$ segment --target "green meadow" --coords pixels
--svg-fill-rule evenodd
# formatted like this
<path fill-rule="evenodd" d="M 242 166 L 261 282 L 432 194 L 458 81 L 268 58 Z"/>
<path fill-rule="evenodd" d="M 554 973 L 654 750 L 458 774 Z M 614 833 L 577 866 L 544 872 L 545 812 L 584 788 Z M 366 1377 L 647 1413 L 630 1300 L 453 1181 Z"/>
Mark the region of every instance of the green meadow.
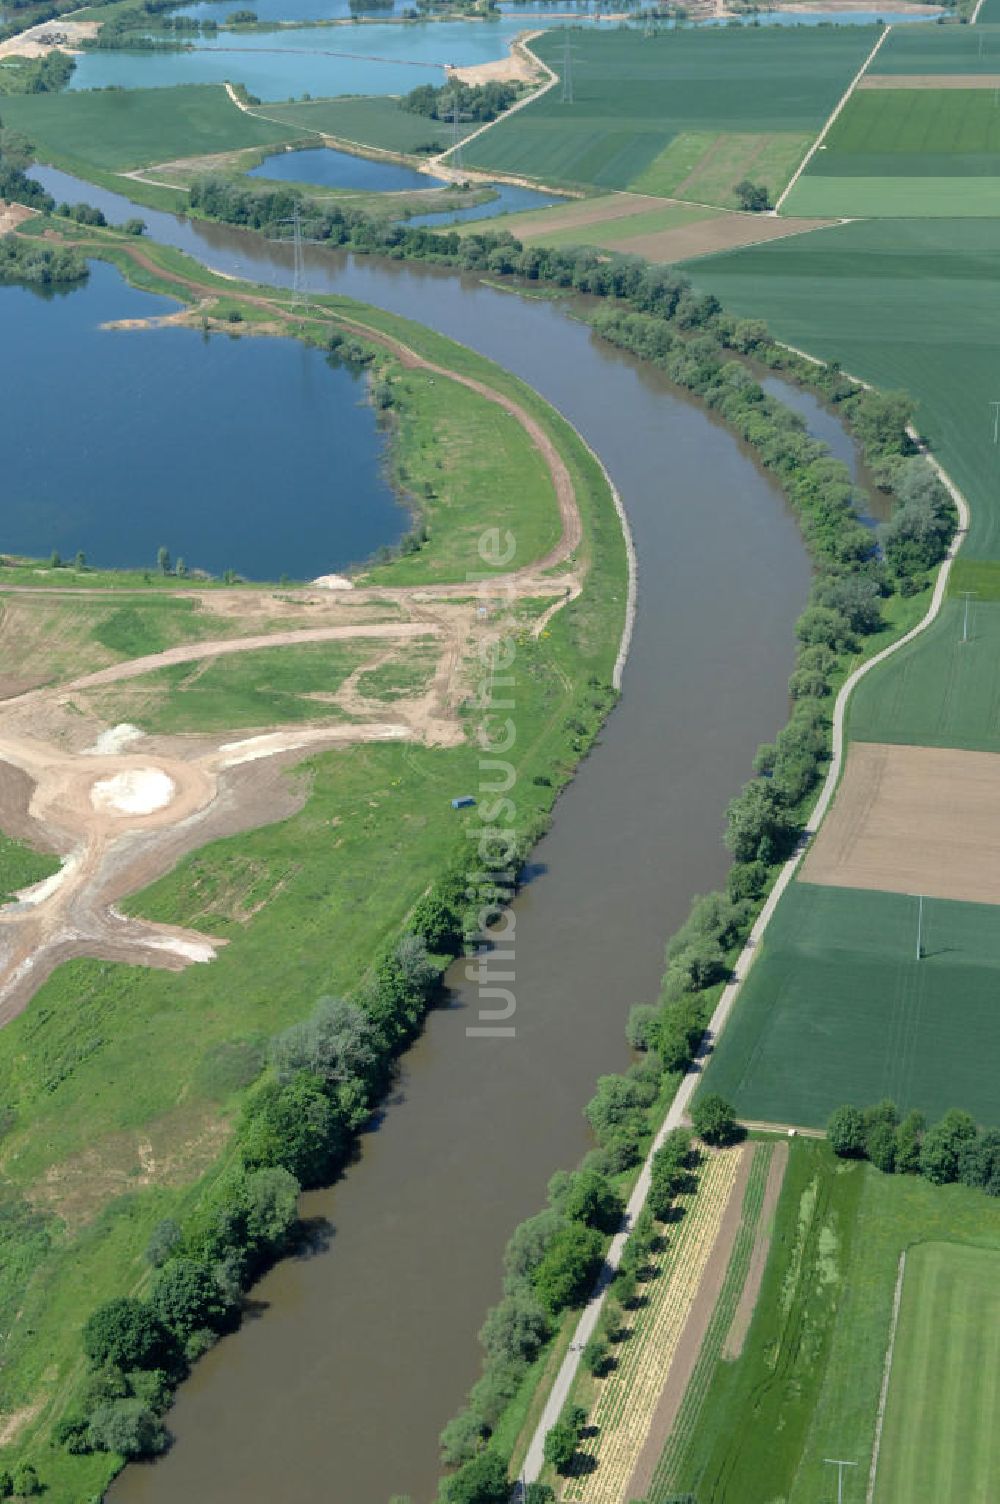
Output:
<path fill-rule="evenodd" d="M 918 1298 L 916 1342 L 909 1341 L 907 1291 L 897 1342 L 875 1504 L 930 1504 L 942 1499 L 991 1499 L 997 1470 L 991 1466 L 987 1485 L 981 1459 L 995 1447 L 995 1267 L 1000 1254 L 1000 1204 L 983 1193 L 955 1185 L 937 1187 L 918 1177 L 884 1175 L 869 1165 L 838 1161 L 821 1142 L 793 1142 L 761 1290 L 746 1342 L 738 1359 L 716 1363 L 697 1427 L 680 1458 L 666 1454 L 650 1494 L 650 1504 L 663 1504 L 693 1493 L 701 1504 L 814 1504 L 836 1499 L 836 1473 L 824 1459 L 840 1456 L 858 1463 L 845 1479 L 845 1502 L 865 1497 L 900 1252 L 905 1248 L 917 1276 L 908 1293 Z M 948 1288 L 921 1279 L 924 1267 L 942 1265 L 945 1279 L 970 1275 L 968 1292 L 952 1288 L 956 1340 L 952 1354 L 943 1346 L 949 1326 L 937 1298 Z M 892 1411 L 922 1404 L 925 1430 L 895 1431 Z M 926 1384 L 921 1362 L 940 1358 Z M 983 1394 L 970 1400 L 969 1385 L 982 1378 Z M 969 1317 L 972 1306 L 980 1311 L 979 1335 Z M 976 1417 L 977 1445 L 965 1450 Z"/>
<path fill-rule="evenodd" d="M 679 164 L 670 144 L 682 133 L 802 134 L 817 131 L 874 44 L 876 29 L 855 26 L 839 28 L 682 29 L 647 38 L 636 32 L 566 32 L 572 50 L 573 102 L 563 102 L 560 85 L 476 139 L 465 153 L 472 166 L 521 174 L 547 181 L 670 194 L 677 189 Z M 558 72 L 563 68 L 564 35 L 551 32 L 534 44 L 539 55 Z M 700 160 L 695 154 L 688 171 Z"/>
<path fill-rule="evenodd" d="M 852 740 L 934 746 L 1000 752 L 1000 604 L 972 595 L 968 607 L 968 640 L 964 640 L 966 608 L 964 600 L 953 596 L 946 601 L 938 618 L 925 632 L 867 675 L 856 689 L 849 706 L 848 733 Z"/>
<path fill-rule="evenodd" d="M 790 215 L 932 217 L 993 216 L 1000 214 L 1000 89 L 877 89 L 856 92 L 782 208 Z"/>
<path fill-rule="evenodd" d="M 920 1243 L 908 1251 L 876 1482 L 875 1504 L 934 1504 L 943 1498 L 988 1500 L 995 1495 L 1000 1466 L 1000 1251 L 995 1247 L 963 1246 L 950 1240 Z"/>
<path fill-rule="evenodd" d="M 1000 961 L 1000 928 L 994 906 L 933 900 L 923 902 L 923 959 L 916 961 L 917 899 L 904 895 L 820 886 L 797 881 L 790 886 L 778 907 L 730 1021 L 707 1067 L 705 1090 L 722 1093 L 746 1119 L 821 1127 L 839 1103 L 871 1103 L 890 1096 L 904 1109 L 918 1108 L 932 1119 L 952 1107 L 964 1108 L 989 1125 L 997 1116 L 994 1071 L 984 1064 L 1000 1057 L 1000 1017 L 995 1002 Z"/>
<path fill-rule="evenodd" d="M 114 89 L 26 95 L 4 98 L 3 124 L 27 135 L 37 145 L 39 157 L 56 165 L 117 172 L 183 157 L 288 142 L 302 137 L 302 129 L 264 121 L 239 110 L 230 100 L 223 85 L 181 85 L 176 87 L 129 90 Z"/>
<path fill-rule="evenodd" d="M 972 506 L 972 526 L 962 554 L 976 558 L 1000 557 L 1000 445 L 994 443 L 993 401 L 1000 398 L 996 352 L 1000 337 L 1000 220 L 880 220 L 841 225 L 784 240 L 698 260 L 688 268 L 698 288 L 715 293 L 733 313 L 766 319 L 776 336 L 825 360 L 839 360 L 846 370 L 887 390 L 906 390 L 916 401 L 917 424 Z"/>
<path fill-rule="evenodd" d="M 899 75 L 970 74 L 990 75 L 1000 73 L 1000 25 L 982 25 L 983 17 L 975 28 L 957 25 L 909 24 L 894 27 L 868 70 L 874 75 L 891 74 Z"/>

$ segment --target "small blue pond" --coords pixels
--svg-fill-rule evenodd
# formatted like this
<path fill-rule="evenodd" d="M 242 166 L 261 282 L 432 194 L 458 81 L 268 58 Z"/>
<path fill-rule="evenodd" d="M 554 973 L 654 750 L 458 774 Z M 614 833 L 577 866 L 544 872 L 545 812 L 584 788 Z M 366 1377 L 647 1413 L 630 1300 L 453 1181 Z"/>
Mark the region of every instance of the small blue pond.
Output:
<path fill-rule="evenodd" d="M 248 176 L 306 183 L 324 187 L 362 191 L 386 191 L 425 190 L 440 186 L 443 180 L 420 172 L 404 164 L 367 158 L 336 150 L 320 147 L 272 154 L 250 172 Z"/>
<path fill-rule="evenodd" d="M 405 222 L 412 227 L 427 226 L 438 227 L 469 220 L 488 219 L 500 215 L 532 209 L 539 209 L 564 201 L 560 197 L 535 190 L 513 185 L 497 183 L 492 185 L 498 196 L 489 202 L 460 208 L 412 216 Z"/>

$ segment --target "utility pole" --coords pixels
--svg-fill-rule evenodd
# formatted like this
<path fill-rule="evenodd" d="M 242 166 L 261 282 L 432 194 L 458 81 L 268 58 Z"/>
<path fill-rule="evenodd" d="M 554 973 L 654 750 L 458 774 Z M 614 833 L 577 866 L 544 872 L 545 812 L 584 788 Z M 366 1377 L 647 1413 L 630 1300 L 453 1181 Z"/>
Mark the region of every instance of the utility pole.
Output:
<path fill-rule="evenodd" d="M 462 167 L 461 150 L 461 144 L 459 130 L 459 97 L 457 89 L 453 96 L 453 134 L 452 165 L 458 168 Z"/>
<path fill-rule="evenodd" d="M 963 645 L 969 641 L 969 627 L 970 601 L 977 593 L 973 591 L 963 591 L 961 593 L 964 599 L 964 614 L 962 641 Z"/>
<path fill-rule="evenodd" d="M 922 941 L 923 919 L 923 898 L 921 894 L 918 899 L 918 916 L 917 937 L 916 958 L 918 962 L 922 959 Z M 827 1461 L 834 1461 L 831 1459 L 824 1459 Z M 853 1464 L 842 1464 L 845 1465 L 855 1465 Z"/>
<path fill-rule="evenodd" d="M 854 1462 L 837 1459 L 824 1459 L 824 1462 L 838 1467 L 838 1504 L 843 1504 L 843 1471 L 845 1467 L 855 1466 L 859 1465 Z"/>
<path fill-rule="evenodd" d="M 564 37 L 562 82 L 561 103 L 571 105 L 574 101 L 572 66 L 572 47 L 567 33 Z"/>

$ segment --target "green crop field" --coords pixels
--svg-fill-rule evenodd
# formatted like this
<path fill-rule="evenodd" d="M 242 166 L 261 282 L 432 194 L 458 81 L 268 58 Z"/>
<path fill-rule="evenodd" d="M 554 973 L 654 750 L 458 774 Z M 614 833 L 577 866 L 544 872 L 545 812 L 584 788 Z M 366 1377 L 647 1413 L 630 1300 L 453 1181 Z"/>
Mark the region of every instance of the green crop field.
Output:
<path fill-rule="evenodd" d="M 923 959 L 916 961 L 917 899 L 903 895 L 794 883 L 784 894 L 732 1017 L 706 1072 L 706 1089 L 732 1099 L 741 1115 L 751 1119 L 821 1127 L 835 1106 L 846 1101 L 868 1103 L 890 1096 L 904 1108 L 916 1107 L 933 1117 L 956 1105 L 992 1124 L 997 1115 L 993 1062 L 1000 1051 L 1000 1015 L 995 1002 L 1000 961 L 1000 911 L 994 906 L 933 900 L 924 902 Z"/>
<path fill-rule="evenodd" d="M 847 370 L 886 389 L 905 389 L 917 400 L 917 422 L 972 506 L 972 525 L 962 553 L 979 558 L 1000 557 L 1000 447 L 993 443 L 994 422 L 990 402 L 998 397 L 996 352 L 1000 336 L 1000 222 L 987 220 L 884 220 L 838 226 L 756 247 L 700 259 L 689 268 L 697 287 L 716 293 L 730 312 L 766 319 L 775 335 L 822 358 L 839 360 Z"/>
<path fill-rule="evenodd" d="M 574 102 L 564 104 L 558 87 L 477 138 L 466 152 L 470 165 L 518 173 L 548 181 L 671 193 L 679 186 L 678 171 L 691 172 L 701 159 L 669 152 L 674 139 L 683 133 L 794 136 L 792 149 L 783 138 L 778 151 L 783 163 L 793 156 L 802 134 L 817 131 L 871 48 L 877 35 L 872 27 L 678 30 L 649 39 L 634 32 L 567 32 L 572 44 Z M 548 34 L 535 44 L 538 54 L 558 71 L 562 68 L 563 35 Z"/>
<path fill-rule="evenodd" d="M 753 1320 L 740 1358 L 717 1363 L 695 1430 L 677 1458 L 672 1437 L 649 1502 L 663 1504 L 690 1490 L 702 1504 L 815 1504 L 836 1499 L 836 1475 L 824 1458 L 843 1457 L 859 1464 L 846 1476 L 844 1498 L 854 1504 L 865 1496 L 900 1251 L 926 1239 L 945 1241 L 955 1257 L 994 1263 L 1000 1255 L 1000 1204 L 994 1199 L 959 1185 L 937 1187 L 915 1176 L 884 1176 L 870 1166 L 837 1161 L 824 1144 L 801 1141 L 791 1144 L 789 1164 L 775 1218 L 770 1253 Z M 874 1504 L 929 1504 L 929 1500 L 992 1499 L 997 1493 L 995 1473 L 988 1488 L 963 1488 L 973 1478 L 958 1459 L 952 1485 L 934 1471 L 926 1449 L 917 1447 L 938 1492 L 877 1490 Z M 996 1299 L 988 1293 L 978 1306 L 984 1317 L 985 1364 L 996 1369 L 989 1345 Z M 995 1429 L 994 1413 L 980 1409 L 984 1444 Z M 892 1442 L 888 1420 L 881 1453 L 884 1464 Z M 903 1326 L 897 1339 L 895 1374 L 903 1340 Z M 943 1437 L 944 1457 L 953 1443 Z"/>
<path fill-rule="evenodd" d="M 1000 214 L 1000 107 L 993 89 L 889 89 L 856 91 L 783 207 L 790 214 L 836 216 L 975 216 Z"/>
<path fill-rule="evenodd" d="M 454 142 L 453 124 L 439 122 L 401 108 L 393 96 L 359 96 L 323 100 L 302 101 L 285 104 L 268 104 L 261 108 L 266 117 L 293 130 L 325 133 L 349 141 L 402 153 L 413 153 L 420 147 L 434 143 L 442 150 Z M 471 122 L 459 127 L 461 138 L 477 128 L 477 123 Z"/>
<path fill-rule="evenodd" d="M 1000 26 L 978 25 L 974 28 L 928 24 L 909 24 L 894 27 L 870 68 L 872 75 L 987 74 L 1000 74 Z"/>
<path fill-rule="evenodd" d="M 988 25 L 993 26 L 1000 24 L 1000 0 L 983 0 L 977 21 L 977 28 L 982 28 Z"/>
<path fill-rule="evenodd" d="M 1000 752 L 1000 604 L 973 598 L 969 604 L 969 641 L 963 642 L 965 607 L 963 600 L 950 598 L 931 627 L 866 676 L 855 691 L 850 704 L 848 730 L 854 740 L 947 747 Z"/>
<path fill-rule="evenodd" d="M 990 1500 L 1000 1492 L 1000 1254 L 996 1248 L 965 1247 L 949 1242 L 926 1242 L 908 1252 L 876 1484 L 875 1504 L 933 1504 L 942 1499 Z"/>
<path fill-rule="evenodd" d="M 168 88 L 47 93 L 4 98 L 3 124 L 26 134 L 35 144 L 42 160 L 107 171 L 120 171 L 182 157 L 290 141 L 301 136 L 301 129 L 260 120 L 237 109 L 221 85 L 186 85 Z"/>

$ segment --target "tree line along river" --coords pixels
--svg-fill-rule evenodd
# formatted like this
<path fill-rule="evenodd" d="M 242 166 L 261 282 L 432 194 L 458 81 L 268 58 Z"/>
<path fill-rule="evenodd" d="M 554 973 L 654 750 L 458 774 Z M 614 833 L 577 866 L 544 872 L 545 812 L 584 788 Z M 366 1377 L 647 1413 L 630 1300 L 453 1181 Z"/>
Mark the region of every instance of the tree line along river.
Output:
<path fill-rule="evenodd" d="M 415 319 L 467 344 L 515 372 L 567 415 L 602 458 L 621 493 L 640 560 L 638 614 L 622 697 L 596 747 L 558 803 L 552 830 L 536 849 L 517 907 L 516 1038 L 467 1039 L 478 996 L 459 962 L 448 973 L 448 1005 L 431 1014 L 424 1034 L 404 1060 L 397 1090 L 357 1162 L 335 1188 L 305 1197 L 307 1215 L 327 1217 L 333 1230 L 325 1251 L 280 1265 L 253 1292 L 261 1313 L 204 1358 L 168 1418 L 177 1443 L 161 1461 L 127 1469 L 110 1491 L 114 1504 L 272 1504 L 384 1504 L 393 1492 L 429 1500 L 438 1470 L 436 1437 L 478 1373 L 477 1329 L 500 1292 L 500 1254 L 514 1224 L 540 1207 L 552 1171 L 573 1165 L 590 1145 L 582 1112 L 598 1074 L 625 1066 L 624 1023 L 630 1004 L 657 995 L 665 939 L 684 918 L 692 895 L 720 884 L 728 861 L 721 840 L 724 807 L 748 775 L 755 747 L 785 722 L 796 618 L 808 593 L 809 567 L 795 524 L 780 493 L 726 429 L 649 367 L 601 343 L 559 303 L 523 299 L 450 271 L 305 248 L 308 288 L 346 294 Z M 272 284 L 292 284 L 292 250 L 240 231 L 148 211 L 44 168 L 34 172 L 58 198 L 96 202 L 116 221 L 138 211 L 155 239 L 180 246 L 216 269 Z"/>

